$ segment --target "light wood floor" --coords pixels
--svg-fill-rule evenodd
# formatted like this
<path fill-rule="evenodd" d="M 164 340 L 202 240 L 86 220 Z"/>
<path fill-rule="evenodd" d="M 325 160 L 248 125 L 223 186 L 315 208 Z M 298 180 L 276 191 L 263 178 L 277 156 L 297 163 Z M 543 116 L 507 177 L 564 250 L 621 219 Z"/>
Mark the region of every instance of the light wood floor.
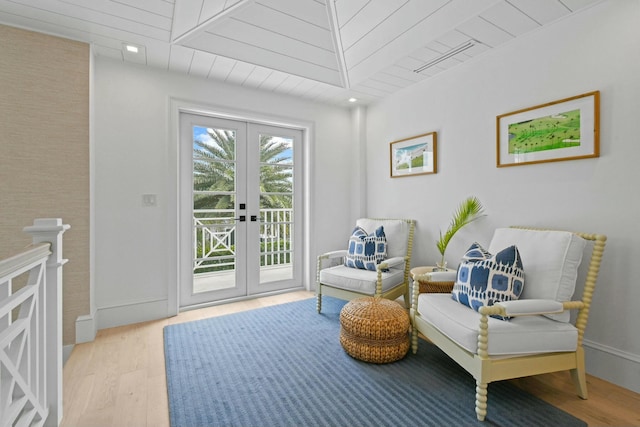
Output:
<path fill-rule="evenodd" d="M 163 343 L 163 326 L 226 314 L 313 297 L 311 292 L 299 291 L 285 294 L 185 312 L 173 318 L 103 330 L 99 331 L 94 342 L 76 345 L 64 368 L 64 415 L 62 426 L 67 427 L 133 426 L 138 427 L 148 426 L 159 427 L 169 426 Z M 587 377 L 589 400 L 578 399 L 568 373 L 564 372 L 517 380 L 513 382 L 531 393 L 587 422 L 591 426 L 640 426 L 640 395 L 591 376 Z"/>

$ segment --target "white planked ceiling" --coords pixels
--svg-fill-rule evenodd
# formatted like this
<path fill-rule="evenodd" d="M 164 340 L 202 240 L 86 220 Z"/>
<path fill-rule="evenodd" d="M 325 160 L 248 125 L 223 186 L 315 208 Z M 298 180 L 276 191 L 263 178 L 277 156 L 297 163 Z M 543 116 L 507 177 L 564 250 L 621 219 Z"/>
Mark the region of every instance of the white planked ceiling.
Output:
<path fill-rule="evenodd" d="M 95 54 L 236 85 L 305 98 L 319 102 L 346 105 L 349 97 L 356 97 L 361 104 L 370 104 L 397 91 L 442 72 L 526 33 L 540 28 L 603 0 L 0 0 L 0 23 L 91 43 Z M 126 51 L 126 44 L 138 46 L 137 55 Z M 421 72 L 414 71 L 428 64 L 432 64 Z"/>

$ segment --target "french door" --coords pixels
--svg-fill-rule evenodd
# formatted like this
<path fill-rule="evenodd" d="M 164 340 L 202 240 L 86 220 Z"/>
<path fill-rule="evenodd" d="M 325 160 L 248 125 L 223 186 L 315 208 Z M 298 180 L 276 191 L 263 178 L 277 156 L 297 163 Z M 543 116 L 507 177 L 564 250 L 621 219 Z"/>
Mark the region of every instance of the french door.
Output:
<path fill-rule="evenodd" d="M 301 286 L 301 226 L 300 174 L 296 169 L 301 163 L 302 130 L 184 113 L 180 114 L 180 126 L 180 306 L 185 307 L 261 294 Z"/>

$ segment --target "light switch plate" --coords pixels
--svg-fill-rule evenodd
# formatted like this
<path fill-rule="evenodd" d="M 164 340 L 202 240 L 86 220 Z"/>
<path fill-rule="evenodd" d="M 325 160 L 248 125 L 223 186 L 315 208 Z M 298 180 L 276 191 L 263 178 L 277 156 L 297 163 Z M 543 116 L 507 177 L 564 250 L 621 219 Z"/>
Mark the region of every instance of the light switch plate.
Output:
<path fill-rule="evenodd" d="M 157 195 L 155 194 L 143 194 L 142 197 L 142 205 L 145 207 L 153 207 L 157 206 Z"/>

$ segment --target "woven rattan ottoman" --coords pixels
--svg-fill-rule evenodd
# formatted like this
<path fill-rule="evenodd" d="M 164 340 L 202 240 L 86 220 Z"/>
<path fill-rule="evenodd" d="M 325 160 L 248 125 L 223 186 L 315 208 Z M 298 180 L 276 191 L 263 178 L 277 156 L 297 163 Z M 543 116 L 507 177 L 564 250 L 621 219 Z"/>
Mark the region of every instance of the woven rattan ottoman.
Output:
<path fill-rule="evenodd" d="M 352 357 L 366 362 L 377 363 L 388 363 L 402 359 L 407 353 L 410 345 L 409 334 L 408 334 L 410 322 L 409 317 L 405 309 L 396 302 L 382 298 L 372 297 L 363 297 L 348 302 L 342 309 L 340 315 L 341 330 L 340 335 L 340 342 L 345 351 Z"/>

